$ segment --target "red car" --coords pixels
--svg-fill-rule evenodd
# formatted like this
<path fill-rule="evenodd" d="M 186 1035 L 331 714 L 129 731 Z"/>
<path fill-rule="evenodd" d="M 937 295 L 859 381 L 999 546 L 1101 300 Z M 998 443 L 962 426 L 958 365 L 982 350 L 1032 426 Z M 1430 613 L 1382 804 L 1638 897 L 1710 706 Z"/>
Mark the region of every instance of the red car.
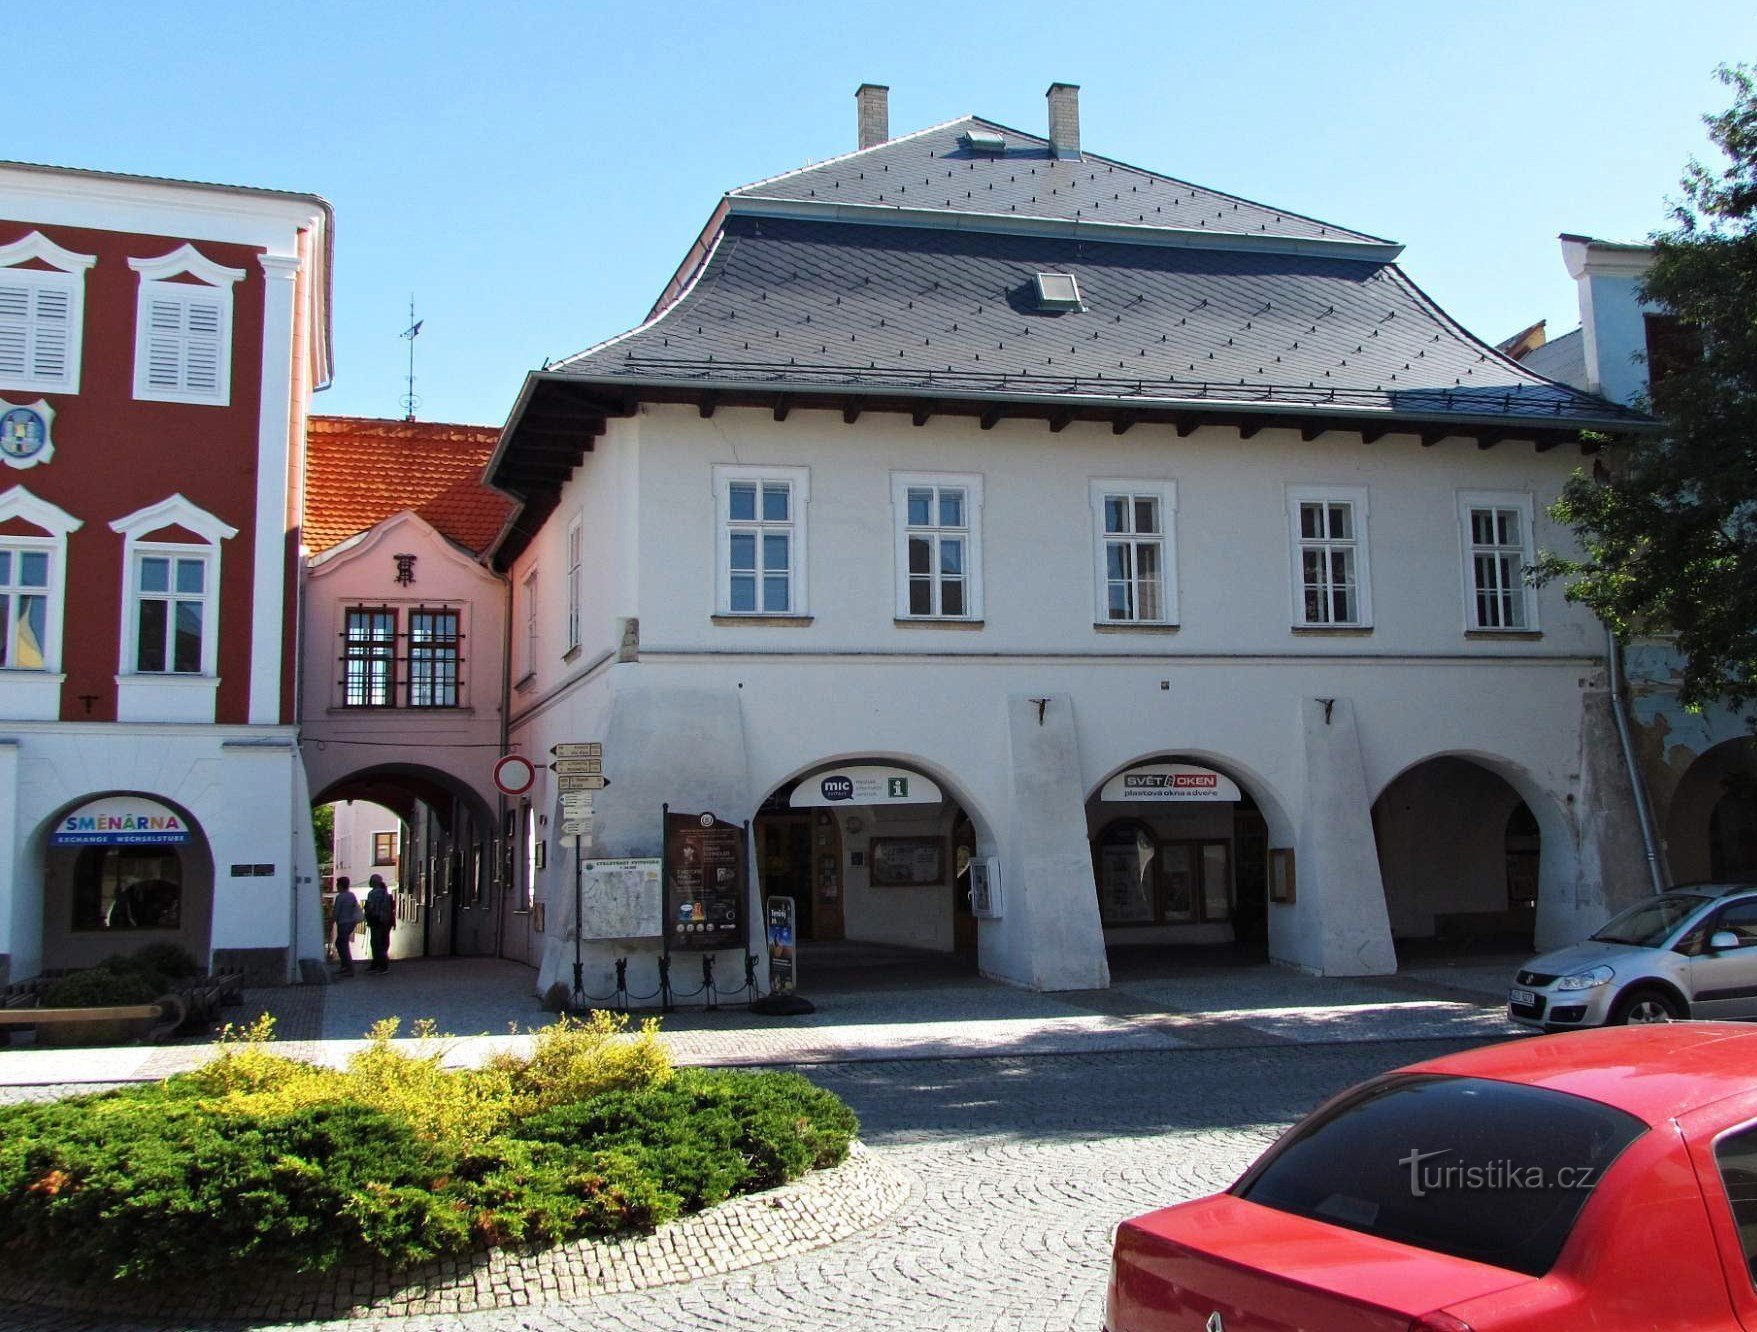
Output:
<path fill-rule="evenodd" d="M 1636 1329 L 1757 1332 L 1757 1029 L 1735 1024 L 1688 1023 L 1603 1029 L 1496 1045 L 1405 1067 L 1337 1096 L 1288 1131 L 1228 1192 L 1147 1214 L 1118 1227 L 1105 1320 L 1109 1332 L 1619 1332 Z"/>

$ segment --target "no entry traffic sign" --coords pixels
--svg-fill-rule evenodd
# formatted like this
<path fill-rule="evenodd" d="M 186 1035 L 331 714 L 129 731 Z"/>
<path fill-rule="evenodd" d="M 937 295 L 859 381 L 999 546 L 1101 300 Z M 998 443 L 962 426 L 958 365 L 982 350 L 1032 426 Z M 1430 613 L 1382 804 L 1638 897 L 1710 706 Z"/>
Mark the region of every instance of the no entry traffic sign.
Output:
<path fill-rule="evenodd" d="M 493 768 L 495 786 L 504 794 L 511 796 L 523 795 L 531 789 L 535 780 L 535 768 L 529 760 L 516 754 L 508 754 L 498 759 Z"/>

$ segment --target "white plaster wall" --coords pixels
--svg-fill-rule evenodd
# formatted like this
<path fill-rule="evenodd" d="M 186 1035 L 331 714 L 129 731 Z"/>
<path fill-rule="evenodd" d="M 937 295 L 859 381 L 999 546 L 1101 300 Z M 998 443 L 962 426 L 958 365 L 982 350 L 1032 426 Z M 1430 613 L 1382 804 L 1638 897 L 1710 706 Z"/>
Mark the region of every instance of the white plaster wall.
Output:
<path fill-rule="evenodd" d="M 1458 492 L 1476 489 L 1529 493 L 1535 499 L 1537 545 L 1563 547 L 1569 536 L 1541 513 L 1581 458 L 1561 448 L 1538 454 L 1529 444 L 1505 443 L 1487 451 L 1464 439 L 1424 448 L 1411 436 L 1390 436 L 1365 446 L 1355 434 L 1334 433 L 1306 443 L 1293 430 L 1267 429 L 1245 442 L 1230 428 L 1205 428 L 1182 440 L 1169 425 L 1139 425 L 1120 438 L 1103 425 L 1077 423 L 1054 435 L 1040 422 L 1003 421 L 990 432 L 963 418 L 940 418 L 917 430 L 903 414 L 871 413 L 848 426 L 833 412 L 796 411 L 779 424 L 766 412 L 723 408 L 707 421 L 688 408 L 647 407 L 641 419 L 640 519 L 658 537 L 639 546 L 643 647 L 701 646 L 920 652 L 976 650 L 1171 653 L 1447 652 L 1477 656 L 1519 650 L 1511 641 L 1466 638 Z M 801 465 L 812 469 L 808 551 L 811 625 L 797 629 L 715 624 L 713 464 Z M 984 477 L 982 552 L 986 622 L 980 631 L 895 624 L 890 474 L 894 471 L 976 472 Z M 1181 626 L 1175 634 L 1095 630 L 1094 544 L 1087 483 L 1097 477 L 1176 481 Z M 1306 485 L 1366 486 L 1375 630 L 1368 639 L 1294 632 L 1286 489 Z M 1597 623 L 1552 585 L 1538 592 L 1541 651 L 1599 652 Z"/>
<path fill-rule="evenodd" d="M 303 855 L 295 809 L 297 751 L 292 728 L 188 726 L 63 726 L 50 723 L 11 723 L 6 738 L 16 742 L 17 781 L 0 815 L 0 825 L 13 829 L 0 898 L 0 952 L 11 955 L 13 976 L 32 975 L 41 962 L 43 869 L 51 820 L 70 807 L 105 794 L 137 793 L 182 807 L 195 819 L 210 846 L 215 871 L 212 948 L 286 948 L 290 958 L 295 939 L 295 879 L 308 854 Z M 274 864 L 273 876 L 234 878 L 229 872 L 232 863 Z M 0 762 L 0 796 L 6 793 L 4 761 Z M 10 748 L 0 744 L 0 760 Z"/>
<path fill-rule="evenodd" d="M 380 866 L 374 864 L 374 834 L 390 832 L 396 834 L 398 853 L 402 850 L 409 831 L 397 815 L 388 808 L 363 800 L 337 802 L 334 806 L 334 874 L 348 876 L 357 891 L 363 894 L 371 873 L 381 874 L 388 888 L 397 888 L 399 881 L 398 864 Z"/>
<path fill-rule="evenodd" d="M 1181 441 L 1169 427 L 1138 426 L 1125 436 L 1078 424 L 1055 436 L 1040 424 L 937 420 L 918 430 L 903 417 L 872 413 L 850 427 L 833 414 L 796 410 L 784 424 L 756 411 L 647 408 L 633 421 L 615 421 L 563 491 L 559 508 L 512 572 L 540 568 L 547 642 L 565 625 L 563 542 L 570 513 L 589 517 L 587 651 L 571 663 L 545 653 L 530 689 L 513 701 L 513 745 L 535 757 L 560 740 L 606 739 L 606 772 L 642 798 L 601 802 L 599 855 L 656 852 L 660 799 L 706 785 L 748 817 L 775 786 L 825 764 L 865 758 L 903 763 L 931 775 L 973 816 L 980 854 L 1001 856 L 1006 913 L 978 927 L 982 970 L 1026 984 L 1056 984 L 1050 973 L 1070 959 L 1091 985 L 1103 962 L 1088 856 L 1071 831 L 1067 846 L 1036 840 L 1048 819 L 1085 832 L 1085 803 L 1108 776 L 1132 763 L 1169 754 L 1215 763 L 1246 785 L 1264 814 L 1271 847 L 1301 847 L 1299 903 L 1270 908 L 1273 955 L 1307 966 L 1383 967 L 1390 955 L 1367 809 L 1398 772 L 1439 753 L 1471 755 L 1505 776 L 1533 808 L 1545 835 L 1544 891 L 1577 905 L 1603 889 L 1580 878 L 1573 807 L 1580 785 L 1582 692 L 1601 667 L 1602 638 L 1593 619 L 1549 587 L 1538 592 L 1540 634 L 1484 637 L 1465 634 L 1459 491 L 1513 491 L 1533 496 L 1539 548 L 1566 540 L 1541 514 L 1579 457 L 1510 443 L 1491 449 L 1391 435 L 1370 446 L 1345 433 L 1307 442 L 1276 428 L 1243 442 L 1232 429 L 1204 429 Z M 811 624 L 803 626 L 714 625 L 714 463 L 811 467 L 808 550 Z M 958 629 L 895 625 L 890 470 L 977 472 L 984 476 L 985 625 Z M 1096 630 L 1089 477 L 1175 480 L 1181 627 L 1171 633 Z M 1295 634 L 1285 488 L 1292 485 L 1365 485 L 1375 624 L 1370 634 Z M 659 764 L 644 744 L 669 728 L 722 727 L 729 699 L 742 733 L 726 752 L 696 756 L 712 773 Z M 1044 697 L 1066 704 L 1058 739 L 1038 754 L 1030 725 L 1015 730 L 1010 708 Z M 624 753 L 609 748 L 628 688 L 644 697 Z M 552 904 L 572 871 L 569 858 L 553 854 L 541 888 Z M 625 617 L 640 619 L 638 656 L 612 666 Z M 1335 699 L 1349 734 L 1324 736 L 1318 699 Z M 1348 779 L 1346 828 L 1316 810 L 1336 800 L 1338 774 Z M 587 985 L 605 983 L 613 950 L 604 950 Z M 540 781 L 537 806 L 555 818 L 554 794 Z"/>
<path fill-rule="evenodd" d="M 956 804 L 948 801 L 939 806 L 863 807 L 836 811 L 842 830 L 844 937 L 851 941 L 875 942 L 943 952 L 953 951 L 953 936 L 955 853 L 951 840 Z M 945 873 L 939 884 L 911 886 L 876 886 L 871 883 L 870 856 L 872 838 L 931 836 L 943 841 Z M 857 814 L 863 825 L 859 835 L 846 832 L 846 818 Z M 862 866 L 851 865 L 851 851 L 867 852 Z"/>

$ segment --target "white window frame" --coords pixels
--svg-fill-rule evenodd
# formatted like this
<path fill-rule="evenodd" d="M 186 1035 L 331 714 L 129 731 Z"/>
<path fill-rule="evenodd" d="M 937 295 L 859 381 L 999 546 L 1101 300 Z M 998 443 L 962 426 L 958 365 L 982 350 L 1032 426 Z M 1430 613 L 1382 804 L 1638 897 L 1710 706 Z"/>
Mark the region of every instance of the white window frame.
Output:
<path fill-rule="evenodd" d="M 538 654 L 540 642 L 539 599 L 540 586 L 538 569 L 533 567 L 520 582 L 524 600 L 524 657 L 518 683 L 522 683 L 534 679 L 538 668 Z"/>
<path fill-rule="evenodd" d="M 568 611 L 565 657 L 578 649 L 582 641 L 582 558 L 583 518 L 576 515 L 567 528 L 566 539 L 567 589 Z"/>
<path fill-rule="evenodd" d="M 136 400 L 229 406 L 233 335 L 234 285 L 245 277 L 245 270 L 218 265 L 187 243 L 168 254 L 154 259 L 129 259 L 129 265 L 140 277 L 136 308 L 133 395 Z M 150 381 L 153 302 L 171 300 L 183 306 L 196 294 L 214 302 L 218 308 L 216 387 L 211 392 L 184 387 L 185 374 L 180 371 L 178 388 L 155 387 Z M 185 276 L 196 279 L 194 283 L 170 280 Z"/>
<path fill-rule="evenodd" d="M 124 536 L 120 677 L 151 681 L 190 679 L 217 681 L 219 644 L 222 631 L 220 608 L 222 542 L 236 535 L 238 530 L 178 494 L 109 524 L 112 530 Z M 138 602 L 137 571 L 141 557 L 202 558 L 207 565 L 204 583 L 203 638 L 201 648 L 201 668 L 198 672 L 138 671 Z M 202 538 L 200 543 L 155 541 L 144 538 L 173 525 Z"/>
<path fill-rule="evenodd" d="M 30 493 L 24 486 L 15 485 L 0 495 L 0 524 L 16 518 L 41 530 L 45 535 L 0 537 L 0 548 L 16 553 L 22 551 L 46 551 L 49 556 L 48 581 L 43 593 L 46 598 L 44 641 L 40 644 L 44 663 L 41 668 L 28 668 L 9 665 L 0 670 L 0 678 L 9 682 L 28 679 L 59 678 L 62 667 L 67 535 L 83 526 L 83 521 Z"/>
<path fill-rule="evenodd" d="M 807 569 L 810 469 L 790 466 L 716 465 L 713 469 L 715 512 L 716 615 L 759 619 L 810 617 Z M 788 609 L 780 611 L 762 609 L 763 570 L 761 566 L 764 535 L 784 532 L 789 536 Z M 755 570 L 758 608 L 741 611 L 732 610 L 731 539 L 734 531 L 755 533 L 759 567 Z M 784 522 L 762 518 L 761 488 L 764 483 L 789 486 L 789 518 Z M 735 482 L 757 485 L 758 508 L 755 519 L 734 521 L 731 516 L 731 488 Z"/>
<path fill-rule="evenodd" d="M 1370 508 L 1367 488 L 1346 486 L 1288 486 L 1285 491 L 1290 551 L 1291 624 L 1300 629 L 1367 629 L 1373 626 L 1372 589 L 1370 565 Z M 1303 555 L 1307 548 L 1332 549 L 1345 546 L 1353 551 L 1356 617 L 1352 620 L 1312 619 L 1306 613 L 1304 589 Z M 1308 503 L 1350 505 L 1353 536 L 1347 539 L 1330 538 L 1308 539 L 1303 536 L 1301 506 Z"/>
<path fill-rule="evenodd" d="M 25 370 L 20 374 L 0 374 L 0 390 L 28 391 L 73 394 L 79 392 L 83 323 L 83 299 L 86 271 L 96 263 L 96 256 L 77 254 L 54 243 L 39 232 L 33 232 L 17 241 L 0 247 L 0 283 L 26 287 L 30 306 L 24 325 Z M 39 294 L 46 291 L 61 292 L 67 300 L 66 341 L 61 375 L 39 375 L 31 369 L 40 335 Z M 32 260 L 50 265 L 49 269 L 20 267 Z"/>
<path fill-rule="evenodd" d="M 1475 544 L 1472 528 L 1472 512 L 1483 509 L 1514 510 L 1521 519 L 1520 557 L 1522 570 L 1535 562 L 1534 501 L 1530 492 L 1459 491 L 1458 511 L 1461 546 L 1460 566 L 1464 628 L 1467 633 L 1482 633 L 1527 635 L 1540 633 L 1536 589 L 1520 575 L 1518 583 L 1524 623 L 1517 625 L 1496 625 L 1479 623 L 1475 565 L 1477 553 L 1484 550 L 1510 551 L 1511 547 L 1480 547 Z"/>
<path fill-rule="evenodd" d="M 1177 486 L 1173 481 L 1118 478 L 1094 478 L 1088 485 L 1092 523 L 1095 583 L 1094 624 L 1107 627 L 1174 626 L 1179 622 L 1176 534 Z M 1122 620 L 1109 617 L 1108 547 L 1113 541 L 1124 540 L 1135 546 L 1149 540 L 1160 546 L 1161 616 L 1153 619 L 1138 614 Z M 1156 537 L 1136 534 L 1113 534 L 1106 531 L 1105 500 L 1122 495 L 1132 500 L 1151 499 L 1158 503 L 1160 531 Z"/>
<path fill-rule="evenodd" d="M 903 622 L 980 622 L 983 618 L 982 538 L 983 482 L 982 475 L 932 472 L 891 473 L 891 493 L 894 536 L 895 618 Z M 911 613 L 909 599 L 908 539 L 912 532 L 917 535 L 929 532 L 939 536 L 954 530 L 962 534 L 967 544 L 964 559 L 965 611 L 957 615 Z M 911 529 L 908 523 L 908 490 L 929 487 L 936 488 L 935 509 L 939 508 L 937 490 L 961 488 L 965 491 L 965 528 L 949 530 L 936 523 L 928 527 Z M 939 595 L 939 570 L 932 570 L 936 603 Z"/>

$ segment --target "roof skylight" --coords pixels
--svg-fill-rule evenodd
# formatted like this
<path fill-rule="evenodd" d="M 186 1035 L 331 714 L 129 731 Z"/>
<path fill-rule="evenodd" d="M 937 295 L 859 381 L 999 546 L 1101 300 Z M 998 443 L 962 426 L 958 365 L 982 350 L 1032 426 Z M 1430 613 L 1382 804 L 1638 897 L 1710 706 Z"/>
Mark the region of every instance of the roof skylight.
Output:
<path fill-rule="evenodd" d="M 1038 308 L 1046 310 L 1078 311 L 1084 309 L 1076 277 L 1072 274 L 1057 272 L 1041 272 L 1036 274 L 1034 280 Z"/>
<path fill-rule="evenodd" d="M 960 142 L 971 152 L 990 154 L 1003 154 L 1006 150 L 1006 141 L 1005 136 L 997 132 L 978 130 L 972 130 L 960 135 Z"/>

